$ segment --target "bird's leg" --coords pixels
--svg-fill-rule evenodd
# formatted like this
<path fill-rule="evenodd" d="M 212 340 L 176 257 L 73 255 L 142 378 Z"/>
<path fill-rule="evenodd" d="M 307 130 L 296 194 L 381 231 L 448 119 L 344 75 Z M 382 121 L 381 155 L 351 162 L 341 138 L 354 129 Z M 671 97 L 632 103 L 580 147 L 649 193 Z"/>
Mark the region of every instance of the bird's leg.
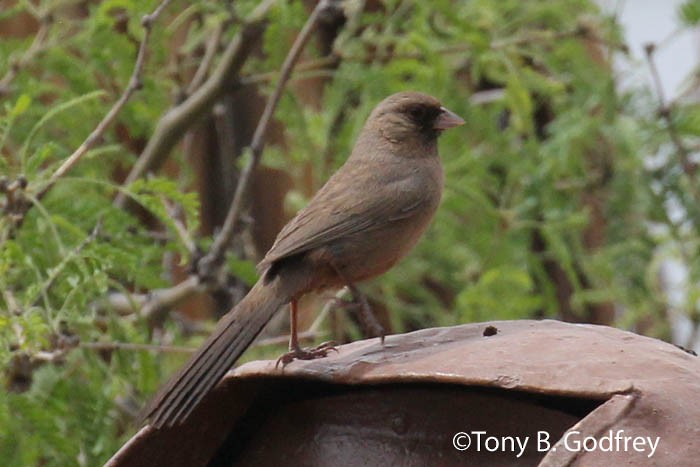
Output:
<path fill-rule="evenodd" d="M 298 342 L 297 323 L 298 304 L 296 299 L 293 299 L 290 303 L 290 329 L 289 352 L 297 352 L 301 351 L 301 349 Z"/>
<path fill-rule="evenodd" d="M 298 304 L 295 298 L 290 303 L 290 329 L 289 352 L 282 355 L 277 359 L 276 368 L 281 363 L 283 367 L 295 360 L 311 360 L 325 357 L 331 351 L 337 351 L 335 344 L 333 341 L 325 342 L 314 348 L 309 348 L 303 349 L 299 346 L 297 324 Z"/>

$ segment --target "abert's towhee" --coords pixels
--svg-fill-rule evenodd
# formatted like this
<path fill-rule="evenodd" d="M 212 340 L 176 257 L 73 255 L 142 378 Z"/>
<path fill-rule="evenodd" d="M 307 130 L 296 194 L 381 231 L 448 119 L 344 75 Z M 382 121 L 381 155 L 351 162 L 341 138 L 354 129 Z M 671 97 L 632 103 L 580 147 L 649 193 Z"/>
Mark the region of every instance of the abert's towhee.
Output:
<path fill-rule="evenodd" d="M 143 413 L 154 427 L 171 426 L 184 420 L 202 399 L 219 381 L 248 347 L 282 305 L 290 303 L 291 326 L 290 353 L 285 356 L 286 361 L 324 356 L 331 347 L 323 346 L 316 349 L 301 349 L 297 341 L 296 324 L 296 304 L 299 297 L 308 292 L 351 285 L 384 273 L 411 250 L 429 224 L 440 202 L 443 186 L 443 172 L 437 149 L 437 138 L 443 130 L 464 124 L 464 120 L 445 108 L 434 97 L 414 92 L 401 92 L 386 98 L 371 113 L 346 163 L 335 173 L 306 206 L 280 232 L 274 244 L 259 265 L 261 277 L 245 298 L 219 321 L 213 333 L 184 367 L 161 390 Z"/>

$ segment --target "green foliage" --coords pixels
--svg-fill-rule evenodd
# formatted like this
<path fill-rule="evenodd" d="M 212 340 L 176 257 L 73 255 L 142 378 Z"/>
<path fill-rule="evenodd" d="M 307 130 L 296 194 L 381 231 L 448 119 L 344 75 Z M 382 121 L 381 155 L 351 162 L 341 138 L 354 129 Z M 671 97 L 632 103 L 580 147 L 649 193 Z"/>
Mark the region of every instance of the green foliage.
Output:
<path fill-rule="evenodd" d="M 311 69 L 296 75 L 290 88 L 304 84 L 300 77 L 323 78 L 322 103 L 314 107 L 298 92 L 285 92 L 275 116 L 284 129 L 285 145 L 266 148 L 262 163 L 286 171 L 296 183 L 285 204 L 295 212 L 345 159 L 373 106 L 388 94 L 411 88 L 435 95 L 469 123 L 445 134 L 439 144 L 447 179 L 443 203 L 431 228 L 411 256 L 364 290 L 389 307 L 395 331 L 480 320 L 563 317 L 559 279 L 570 285 L 570 319 L 591 320 L 590 309 L 611 303 L 620 311 L 618 325 L 632 329 L 651 321 L 646 333 L 668 338 L 666 310 L 670 306 L 657 277 L 664 259 L 676 259 L 688 267 L 690 283 L 681 312 L 698 321 L 700 263 L 696 256 L 700 215 L 697 188 L 669 131 L 669 121 L 681 142 L 697 141 L 700 131 L 699 106 L 678 103 L 665 121 L 648 90 L 619 92 L 607 59 L 621 48 L 623 33 L 588 0 L 520 1 L 386 0 L 378 11 L 358 12 L 359 2 L 344 2 L 347 20 L 331 47 L 340 62 L 332 71 Z M 0 105 L 0 174 L 10 181 L 27 178 L 28 214 L 18 223 L 11 212 L 0 212 L 0 362 L 13 389 L 28 375 L 33 380 L 25 392 L 3 391 L 0 396 L 0 457 L 5 465 L 100 465 L 133 433 L 132 412 L 186 356 L 119 350 L 72 349 L 76 343 L 122 342 L 147 344 L 173 341 L 195 347 L 203 337 L 183 337 L 180 328 L 168 320 L 162 333 L 152 333 L 144 319 L 103 305 L 108 293 L 142 294 L 171 284 L 166 260 L 184 266 L 191 258 L 186 236 L 204 250 L 212 238 L 198 238 L 200 202 L 186 182 L 196 177 L 178 149 L 173 158 L 179 165 L 177 178 L 169 171 L 122 186 L 116 182 L 132 164 L 189 76 L 195 73 L 212 30 L 223 25 L 222 44 L 231 39 L 258 2 L 173 2 L 153 30 L 142 85 L 97 146 L 41 200 L 36 197 L 63 161 L 80 146 L 128 84 L 143 31 L 140 18 L 156 7 L 156 1 L 112 0 L 90 3 L 79 17 L 54 2 L 20 2 L 0 14 L 7 21 L 25 12 L 52 13 L 43 50 L 21 68 Z M 271 12 L 260 53 L 246 62 L 244 73 L 257 76 L 278 70 L 308 12 L 302 2 L 279 2 Z M 249 286 L 256 281 L 255 259 L 236 244 L 237 254 L 227 257 L 228 272 Z M 0 40 L 0 77 L 31 45 L 32 37 Z M 695 26 L 700 18 L 698 1 L 688 0 L 678 12 L 682 23 Z M 124 192 L 139 209 L 123 210 L 112 205 L 116 192 Z M 302 60 L 317 60 L 322 44 L 312 42 Z M 270 350 L 254 349 L 248 358 L 270 356 Z M 266 94 L 276 82 L 275 77 L 259 89 Z M 21 362 L 30 361 L 36 367 L 22 373 Z M 669 216 L 668 204 L 676 206 L 681 216 Z"/>
<path fill-rule="evenodd" d="M 700 2 L 697 0 L 688 0 L 680 6 L 679 11 L 679 16 L 681 20 L 685 25 L 690 26 L 696 26 L 700 21 Z"/>
<path fill-rule="evenodd" d="M 152 9 L 156 2 L 100 2 L 83 21 L 46 1 L 36 11 L 52 11 L 55 20 L 49 27 L 45 49 L 32 67 L 21 68 L 0 106 L 0 175 L 11 181 L 21 176 L 28 180 L 27 201 L 33 205 L 18 227 L 6 211 L 0 221 L 0 360 L 8 387 L 16 387 L 27 376 L 31 384 L 26 392 L 1 391 L 0 400 L 0 457 L 5 465 L 100 465 L 116 450 L 126 437 L 126 413 L 116 402 L 133 405 L 129 394 L 153 391 L 161 379 L 157 358 L 147 353 L 99 354 L 93 350 L 74 350 L 61 357 L 61 343 L 107 341 L 148 342 L 147 327 L 138 321 L 126 321 L 98 304 L 110 290 L 142 291 L 165 286 L 161 263 L 167 251 L 185 251 L 174 231 L 167 241 L 154 241 L 150 231 L 135 217 L 111 205 L 116 186 L 110 181 L 114 168 L 134 160 L 128 149 L 122 146 L 114 133 L 108 133 L 102 143 L 88 153 L 70 177 L 62 179 L 45 199 L 34 198 L 62 161 L 82 143 L 126 86 L 131 73 L 138 44 L 116 29 L 117 9 L 128 17 L 128 32 L 141 38 L 140 18 Z M 153 38 L 143 91 L 120 116 L 119 123 L 135 137 L 146 136 L 167 104 L 168 92 L 165 66 L 167 37 L 161 33 Z M 182 192 L 173 181 L 155 178 L 132 184 L 125 189 L 159 221 L 172 228 L 172 219 L 163 204 L 181 207 L 189 229 L 197 229 L 198 203 L 196 194 Z M 8 68 L 4 57 L 19 56 L 30 44 L 24 40 L 2 40 L 0 46 L 3 72 Z M 60 364 L 41 364 L 41 355 L 56 355 Z M 21 14 L 30 3 L 18 2 L 13 14 Z M 32 362 L 28 373 L 21 362 Z"/>

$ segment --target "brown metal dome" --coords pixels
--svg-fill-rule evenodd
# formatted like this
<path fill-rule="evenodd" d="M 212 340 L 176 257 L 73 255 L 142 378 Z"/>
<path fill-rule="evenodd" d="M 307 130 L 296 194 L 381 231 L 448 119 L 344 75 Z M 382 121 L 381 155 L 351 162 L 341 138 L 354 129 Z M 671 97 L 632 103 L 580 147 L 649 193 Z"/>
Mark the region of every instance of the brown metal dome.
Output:
<path fill-rule="evenodd" d="M 668 343 L 607 327 L 569 324 L 555 321 L 506 321 L 430 329 L 388 337 L 383 348 L 377 338 L 341 346 L 338 353 L 320 360 L 290 363 L 284 370 L 275 368 L 275 361 L 250 362 L 231 372 L 182 426 L 157 431 L 145 426 L 109 461 L 108 466 L 166 466 L 231 465 L 254 466 L 369 466 L 535 465 L 552 466 L 587 465 L 695 465 L 700 456 L 700 406 L 693 397 L 700 391 L 700 360 Z M 546 434 L 549 445 L 536 443 Z M 469 438 L 455 439 L 462 432 Z"/>

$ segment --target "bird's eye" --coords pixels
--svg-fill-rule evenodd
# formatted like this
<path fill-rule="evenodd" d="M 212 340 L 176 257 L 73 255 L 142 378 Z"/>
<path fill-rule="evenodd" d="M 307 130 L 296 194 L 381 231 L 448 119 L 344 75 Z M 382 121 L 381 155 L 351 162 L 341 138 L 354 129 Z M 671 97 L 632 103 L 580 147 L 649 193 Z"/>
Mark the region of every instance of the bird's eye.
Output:
<path fill-rule="evenodd" d="M 420 121 L 425 115 L 425 109 L 422 107 L 412 107 L 409 111 L 410 114 L 415 120 Z"/>

